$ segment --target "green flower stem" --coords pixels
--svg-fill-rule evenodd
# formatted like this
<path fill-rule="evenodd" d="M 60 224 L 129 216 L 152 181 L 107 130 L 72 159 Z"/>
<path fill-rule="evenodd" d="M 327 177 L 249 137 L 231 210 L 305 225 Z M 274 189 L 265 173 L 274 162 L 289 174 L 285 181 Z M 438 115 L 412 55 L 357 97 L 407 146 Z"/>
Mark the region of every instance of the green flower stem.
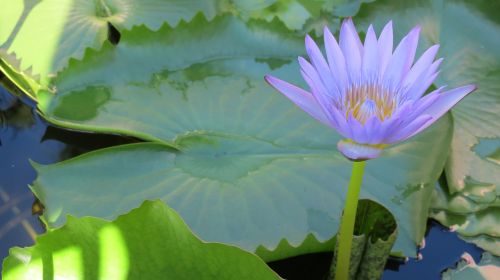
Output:
<path fill-rule="evenodd" d="M 335 280 L 346 280 L 349 278 L 349 274 L 351 250 L 353 235 L 355 221 L 359 194 L 361 187 L 365 164 L 365 161 L 360 161 L 358 162 L 353 162 L 352 172 L 348 188 L 348 190 L 340 228 L 340 232 L 337 239 L 339 243 L 337 259 L 337 266 L 335 272 Z"/>

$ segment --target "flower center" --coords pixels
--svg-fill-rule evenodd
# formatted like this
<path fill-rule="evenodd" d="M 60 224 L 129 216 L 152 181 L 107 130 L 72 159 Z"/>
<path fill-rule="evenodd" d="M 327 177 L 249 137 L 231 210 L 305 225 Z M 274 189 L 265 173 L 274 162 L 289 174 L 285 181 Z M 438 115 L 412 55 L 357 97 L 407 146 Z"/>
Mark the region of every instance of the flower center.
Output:
<path fill-rule="evenodd" d="M 396 102 L 393 97 L 394 95 L 382 87 L 377 85 L 363 85 L 359 86 L 353 86 L 347 90 L 343 98 L 342 106 L 345 110 L 346 118 L 351 114 L 360 122 L 363 124 L 372 116 L 377 116 L 382 121 L 391 116 L 396 106 Z"/>
<path fill-rule="evenodd" d="M 360 106 L 356 106 L 353 111 L 353 115 L 356 119 L 362 123 L 364 123 L 372 116 L 376 114 L 377 114 L 377 106 L 376 104 L 373 100 L 369 99 L 365 99 L 361 104 Z"/>

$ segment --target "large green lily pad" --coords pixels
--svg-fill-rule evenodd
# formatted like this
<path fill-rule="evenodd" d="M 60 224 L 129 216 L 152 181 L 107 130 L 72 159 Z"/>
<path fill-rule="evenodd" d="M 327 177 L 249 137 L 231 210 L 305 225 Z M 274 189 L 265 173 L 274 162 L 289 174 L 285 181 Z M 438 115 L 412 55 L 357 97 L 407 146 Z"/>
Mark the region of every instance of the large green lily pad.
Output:
<path fill-rule="evenodd" d="M 337 134 L 306 115 L 264 82 L 263 73 L 269 73 L 300 82 L 297 65 L 290 62 L 294 53 L 302 50 L 302 39 L 277 34 L 278 25 L 271 29 L 258 22 L 246 24 L 230 17 L 216 19 L 209 24 L 200 20 L 172 29 L 160 30 L 161 38 L 142 29 L 123 34 L 120 45 L 90 54 L 83 62 L 75 62 L 56 79 L 58 93 L 41 93 L 40 109 L 50 121 L 63 126 L 94 131 L 117 132 L 164 144 L 140 144 L 112 148 L 88 154 L 73 160 L 50 166 L 36 166 L 39 176 L 33 189 L 47 207 L 45 221 L 52 227 L 63 225 L 66 213 L 112 218 L 139 204 L 143 199 L 162 198 L 178 211 L 196 233 L 206 240 L 225 242 L 253 251 L 261 246 L 273 252 L 284 238 L 290 244 L 267 256 L 266 261 L 296 254 L 295 250 L 311 232 L 315 238 L 301 252 L 331 250 L 330 245 L 316 246 L 333 238 L 336 233 L 351 164 L 336 151 Z M 368 164 L 362 196 L 380 202 L 393 212 L 401 229 L 394 251 L 415 255 L 415 244 L 423 238 L 432 183 L 442 170 L 451 134 L 450 120 L 446 118 L 430 130 L 412 141 L 388 150 L 382 158 Z M 191 50 L 189 40 L 195 34 L 198 45 Z M 179 39 L 178 43 L 164 44 L 171 41 L 169 36 Z M 127 65 L 135 65 L 128 71 L 119 71 Z M 145 39 L 145 46 L 138 42 L 140 37 Z M 208 32 L 215 27 L 218 32 Z"/>
<path fill-rule="evenodd" d="M 151 202 L 143 202 L 141 207 L 133 210 L 111 222 L 96 218 L 88 217 L 79 219 L 69 216 L 65 226 L 38 237 L 35 246 L 26 248 L 11 248 L 9 257 L 4 260 L 2 276 L 4 280 L 61 279 L 219 279 L 281 279 L 260 259 L 254 255 L 232 246 L 214 243 L 206 243 L 194 235 L 176 212 L 160 201 Z"/>

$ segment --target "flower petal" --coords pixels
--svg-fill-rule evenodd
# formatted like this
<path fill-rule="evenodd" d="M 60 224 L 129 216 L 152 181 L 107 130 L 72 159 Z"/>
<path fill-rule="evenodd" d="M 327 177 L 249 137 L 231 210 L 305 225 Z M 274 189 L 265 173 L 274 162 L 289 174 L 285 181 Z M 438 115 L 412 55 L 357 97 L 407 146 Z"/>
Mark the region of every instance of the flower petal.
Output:
<path fill-rule="evenodd" d="M 348 84 L 348 78 L 346 68 L 345 59 L 343 54 L 335 38 L 327 27 L 325 25 L 324 32 L 324 36 L 325 48 L 330 69 L 331 72 L 335 79 L 339 89 L 341 93 L 345 90 Z"/>
<path fill-rule="evenodd" d="M 301 73 L 305 81 L 310 85 L 313 98 L 314 98 L 322 110 L 329 122 L 329 125 L 334 128 L 345 137 L 350 134 L 349 128 L 337 110 L 333 105 L 332 98 L 326 93 L 326 90 L 320 81 L 318 76 L 315 70 L 306 60 L 299 56 L 299 62 L 302 68 Z"/>
<path fill-rule="evenodd" d="M 311 94 L 328 120 L 331 127 L 337 128 L 336 127 L 336 121 L 333 116 L 331 112 L 331 107 L 327 95 L 320 93 L 320 89 L 314 85 L 314 83 L 310 77 L 301 69 L 301 73 L 305 81 L 310 85 L 311 85 Z"/>
<path fill-rule="evenodd" d="M 392 114 L 388 119 L 384 120 L 381 124 L 380 133 L 382 138 L 377 142 L 372 144 L 385 144 L 384 140 L 389 136 L 412 120 L 405 117 L 410 114 L 413 108 L 413 101 L 405 101 L 397 110 L 397 111 Z"/>
<path fill-rule="evenodd" d="M 367 144 L 368 136 L 364 127 L 356 118 L 355 119 L 351 113 L 350 113 L 347 120 L 347 123 L 350 129 L 351 133 L 350 138 L 357 143 L 363 144 Z"/>
<path fill-rule="evenodd" d="M 340 152 L 348 159 L 354 161 L 361 161 L 376 158 L 380 156 L 382 152 L 382 149 L 367 145 L 358 144 L 348 140 L 342 140 L 337 143 L 337 147 Z"/>
<path fill-rule="evenodd" d="M 365 83 L 371 83 L 375 82 L 374 79 L 377 73 L 379 68 L 378 61 L 378 48 L 377 39 L 372 25 L 370 25 L 367 31 L 364 44 L 362 62 L 362 71 Z"/>
<path fill-rule="evenodd" d="M 345 18 L 342 24 L 347 30 L 353 40 L 358 49 L 360 54 L 362 53 L 363 47 L 355 26 L 351 17 Z"/>
<path fill-rule="evenodd" d="M 408 118 L 412 119 L 415 118 L 420 115 L 426 110 L 438 99 L 442 92 L 442 91 L 445 87 L 443 86 L 431 92 L 418 100 L 414 102 L 414 107 L 408 115 Z"/>
<path fill-rule="evenodd" d="M 417 79 L 418 82 L 413 84 L 405 93 L 401 93 L 402 97 L 408 100 L 416 100 L 420 98 L 432 84 L 439 73 L 438 69 L 443 59 L 439 59 L 433 62 L 426 72 L 422 73 Z"/>
<path fill-rule="evenodd" d="M 389 144 L 391 144 L 405 140 L 413 135 L 423 126 L 429 123 L 433 122 L 433 117 L 430 115 L 421 115 L 400 129 L 396 131 L 385 139 L 384 138 L 384 143 Z"/>
<path fill-rule="evenodd" d="M 439 49 L 439 45 L 434 45 L 425 51 L 408 73 L 403 84 L 403 87 L 410 87 L 421 75 L 423 73 L 427 71 L 433 62 L 436 55 Z"/>
<path fill-rule="evenodd" d="M 351 84 L 359 82 L 361 74 L 361 57 L 363 48 L 362 45 L 351 18 L 349 18 L 343 21 L 340 32 L 340 48 L 341 48 L 345 58 L 350 81 Z"/>
<path fill-rule="evenodd" d="M 333 106 L 332 106 L 330 110 L 332 117 L 335 121 L 338 126 L 337 129 L 338 133 L 342 135 L 343 137 L 347 138 L 351 138 L 350 129 L 345 116 L 338 110 Z"/>
<path fill-rule="evenodd" d="M 302 72 L 309 77 L 308 83 L 312 90 L 313 87 L 326 97 L 331 98 L 337 97 L 335 95 L 328 91 L 320 77 L 317 71 L 307 60 L 302 57 L 298 57 L 298 61 Z"/>
<path fill-rule="evenodd" d="M 327 116 L 330 117 L 331 113 L 330 112 L 330 108 L 332 107 L 333 101 L 335 97 L 331 95 L 328 91 L 324 86 L 316 70 L 308 61 L 301 57 L 299 57 L 298 60 L 301 67 L 301 73 L 305 81 L 307 82 L 311 89 L 312 94 Z"/>
<path fill-rule="evenodd" d="M 278 91 L 284 95 L 299 107 L 313 117 L 319 121 L 331 127 L 331 123 L 325 115 L 323 111 L 315 99 L 312 94 L 296 86 L 274 77 L 269 75 L 265 75 L 265 80 L 273 87 Z"/>
<path fill-rule="evenodd" d="M 418 43 L 418 39 L 421 27 L 417 26 L 411 30 L 408 35 L 405 36 L 395 50 L 393 55 L 388 66 L 384 73 L 384 80 L 389 89 L 393 91 L 397 89 L 401 86 L 403 77 L 407 74 L 413 62 L 416 50 Z"/>
<path fill-rule="evenodd" d="M 440 118 L 455 105 L 467 95 L 477 89 L 476 85 L 467 85 L 461 87 L 450 90 L 439 94 L 439 96 L 433 104 L 426 109 L 423 113 L 432 116 L 432 122 L 428 123 L 421 127 L 411 135 L 408 137 L 410 137 L 420 132 L 425 129 Z"/>
<path fill-rule="evenodd" d="M 382 31 L 378 41 L 378 48 L 380 57 L 379 68 L 380 79 L 381 78 L 391 58 L 393 50 L 393 34 L 392 21 L 389 21 L 385 26 Z"/>
<path fill-rule="evenodd" d="M 364 125 L 364 127 L 368 136 L 366 142 L 368 144 L 380 144 L 380 143 L 383 138 L 383 132 L 381 129 L 381 125 L 382 123 L 378 117 L 374 115 L 368 119 Z"/>
<path fill-rule="evenodd" d="M 336 95 L 340 94 L 337 88 L 335 80 L 334 80 L 329 67 L 320 50 L 316 44 L 310 36 L 306 35 L 305 43 L 307 52 L 313 65 L 322 81 L 329 93 Z"/>

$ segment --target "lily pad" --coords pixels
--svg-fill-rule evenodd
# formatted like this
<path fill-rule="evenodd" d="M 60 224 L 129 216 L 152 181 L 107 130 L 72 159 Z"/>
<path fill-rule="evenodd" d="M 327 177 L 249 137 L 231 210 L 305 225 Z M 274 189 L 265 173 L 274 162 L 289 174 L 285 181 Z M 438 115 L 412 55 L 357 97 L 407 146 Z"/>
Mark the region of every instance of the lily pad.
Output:
<path fill-rule="evenodd" d="M 0 54 L 9 64 L 14 65 L 19 72 L 25 72 L 33 77 L 40 76 L 43 81 L 55 74 L 66 66 L 70 58 L 82 59 L 87 48 L 100 49 L 103 43 L 107 40 L 110 24 L 119 30 L 130 29 L 135 26 L 143 25 L 152 30 L 158 30 L 165 22 L 174 28 L 181 20 L 189 21 L 198 13 L 203 13 L 208 19 L 212 19 L 216 14 L 216 0 L 206 0 L 202 1 L 194 0 L 99 0 L 94 1 L 82 0 L 47 0 L 41 1 L 35 0 L 19 1 L 1 0 L 0 5 L 3 9 L 0 13 Z"/>
<path fill-rule="evenodd" d="M 332 13 L 337 16 L 336 24 L 339 16 L 353 16 L 363 2 L 370 2 L 374 0 L 339 1 L 329 0 L 304 1 L 282 0 L 246 1 L 192 0 L 96 0 L 92 1 L 80 0 L 36 0 L 16 1 L 0 0 L 0 54 L 5 64 L 10 66 L 7 70 L 4 64 L 2 71 L 17 73 L 9 76 L 17 83 L 23 84 L 25 79 L 34 79 L 43 86 L 47 85 L 54 76 L 68 64 L 71 59 L 82 60 L 88 48 L 98 50 L 114 32 L 122 32 L 141 25 L 155 32 L 166 24 L 175 28 L 181 21 L 189 22 L 198 14 L 202 14 L 209 21 L 217 15 L 227 13 L 240 15 L 246 21 L 250 19 L 261 19 L 271 22 L 276 18 L 283 22 L 287 28 L 304 33 L 320 26 L 317 20 L 322 12 Z M 23 88 L 27 93 L 31 93 L 27 88 Z M 37 51 L 32 51 L 35 44 Z"/>
<path fill-rule="evenodd" d="M 292 131 L 271 142 L 233 133 L 212 134 L 208 132 L 196 131 L 183 136 L 176 142 L 182 151 L 175 151 L 161 144 L 144 143 L 111 148 L 90 153 L 72 160 L 49 166 L 36 166 L 39 176 L 32 189 L 46 206 L 45 221 L 53 228 L 65 223 L 65 215 L 69 213 L 78 216 L 96 216 L 110 219 L 138 205 L 145 199 L 159 198 L 171 204 L 199 236 L 206 240 L 235 244 L 249 251 L 255 251 L 260 245 L 273 252 L 282 239 L 286 239 L 291 246 L 268 255 L 266 260 L 279 259 L 295 255 L 293 248 L 299 246 L 311 232 L 319 242 L 329 241 L 337 231 L 350 164 L 334 150 L 335 136 L 319 125 L 310 122 L 299 126 L 326 142 L 295 146 L 290 142 L 299 131 Z M 362 196 L 378 200 L 394 212 L 401 230 L 395 250 L 408 255 L 415 255 L 415 243 L 421 240 L 427 214 L 425 204 L 429 187 L 405 188 L 403 184 L 409 181 L 418 182 L 426 175 L 419 167 L 422 162 L 411 162 L 421 158 L 423 151 L 435 149 L 434 141 L 427 142 L 425 138 L 439 135 L 438 130 L 446 129 L 447 123 L 442 122 L 430 133 L 412 142 L 389 151 L 387 156 L 368 165 Z M 213 102 L 204 105 L 211 106 L 225 99 L 212 96 Z M 327 246 L 310 249 L 320 251 L 328 251 L 332 247 Z M 299 112 L 289 106 L 288 117 Z M 273 126 L 263 125 L 262 130 L 271 131 Z M 221 109 L 222 113 L 234 119 L 227 110 Z"/>
<path fill-rule="evenodd" d="M 478 246 L 496 255 L 500 255 L 500 227 L 498 226 L 500 222 L 500 209 L 499 201 L 494 195 L 492 203 L 488 198 L 487 185 L 480 189 L 482 195 L 476 197 L 464 192 L 459 192 L 452 195 L 446 192 L 442 186 L 447 186 L 443 183 L 441 186 L 437 186 L 433 195 L 432 208 L 430 212 L 430 216 L 451 229 L 458 232 L 460 237 L 466 241 L 474 243 Z"/>
<path fill-rule="evenodd" d="M 267 256 L 266 260 L 282 258 L 296 254 L 294 250 L 312 232 L 318 242 L 326 242 L 336 234 L 351 165 L 337 152 L 335 146 L 339 136 L 295 107 L 263 82 L 263 73 L 269 73 L 299 81 L 298 67 L 285 52 L 293 53 L 298 42 L 292 37 L 278 37 L 268 28 L 259 33 L 260 23 L 249 26 L 232 18 L 214 19 L 220 37 L 211 40 L 198 36 L 198 43 L 206 46 L 189 58 L 194 65 L 179 71 L 173 70 L 184 67 L 183 49 L 188 43 L 167 46 L 151 34 L 151 51 L 142 50 L 148 45 L 128 43 L 138 34 L 123 35 L 120 45 L 89 56 L 84 62 L 76 62 L 60 75 L 57 94 L 45 93 L 39 105 L 46 117 L 54 123 L 73 128 L 129 134 L 143 139 L 159 141 L 164 144 L 141 144 L 117 147 L 88 154 L 73 160 L 50 166 L 37 166 L 39 177 L 33 189 L 47 207 L 45 218 L 49 226 L 56 227 L 64 224 L 64 215 L 68 213 L 78 216 L 90 215 L 111 218 L 139 204 L 143 199 L 162 198 L 178 211 L 196 233 L 206 240 L 225 242 L 253 251 L 262 246 L 273 252 L 284 238 L 291 246 Z M 431 186 L 443 167 L 451 132 L 449 118 L 445 118 L 432 129 L 412 141 L 388 150 L 384 157 L 368 164 L 362 196 L 380 202 L 393 212 L 401 229 L 394 251 L 415 256 L 415 244 L 423 238 Z M 191 24 L 200 24 L 195 21 L 160 35 L 167 41 L 169 34 L 187 34 Z M 331 247 L 306 244 L 313 250 L 331 250 Z M 226 33 L 248 34 L 243 42 Z M 139 69 L 119 72 L 126 64 L 135 65 Z M 196 27 L 200 35 L 214 26 L 203 23 L 206 28 Z M 243 58 L 249 54 L 262 57 L 258 59 Z M 288 48 L 281 50 L 277 48 L 286 42 Z M 117 55 L 128 57 L 128 61 L 120 60 Z M 267 34 L 263 42 L 258 34 Z"/>
<path fill-rule="evenodd" d="M 35 246 L 26 248 L 11 248 L 9 257 L 4 260 L 2 276 L 5 280 L 58 279 L 202 279 L 263 279 L 281 279 L 258 257 L 233 246 L 204 242 L 194 235 L 176 212 L 160 201 L 144 202 L 141 207 L 110 222 L 98 218 L 88 217 L 78 219 L 68 215 L 68 223 L 63 227 L 38 237 Z"/>
<path fill-rule="evenodd" d="M 375 0 L 316 0 L 312 1 L 306 0 L 266 0 L 260 1 L 232 0 L 234 6 L 235 12 L 245 19 L 262 19 L 270 22 L 276 19 L 280 20 L 291 31 L 302 34 L 315 31 L 318 36 L 322 34 L 324 25 L 332 26 L 335 31 L 338 25 L 340 17 L 354 16 L 358 11 L 362 3 L 371 2 Z"/>
<path fill-rule="evenodd" d="M 442 280 L 492 280 L 497 279 L 500 274 L 500 258 L 492 255 L 486 252 L 482 255 L 480 263 L 476 264 L 474 260 L 468 253 L 464 253 L 461 260 L 454 269 L 448 269 L 444 272 L 442 276 Z"/>
<path fill-rule="evenodd" d="M 307 2 L 303 4 L 298 1 L 281 0 L 261 1 L 252 1 L 238 0 L 233 2 L 237 10 L 241 14 L 243 18 L 254 18 L 263 19 L 269 22 L 277 18 L 284 23 L 286 27 L 292 30 L 301 30 L 307 20 L 313 16 L 307 8 L 306 9 Z"/>
<path fill-rule="evenodd" d="M 252 20 L 246 22 L 234 16 L 220 16 L 209 22 L 199 15 L 188 23 L 181 23 L 175 28 L 164 25 L 157 32 L 143 26 L 123 31 L 119 45 L 106 42 L 100 50 L 89 50 L 81 61 L 74 60 L 50 82 L 50 86 L 38 92 L 39 110 L 50 122 L 67 128 L 125 134 L 156 142 L 117 147 L 94 152 L 69 161 L 47 166 L 36 166 L 39 176 L 32 189 L 46 206 L 45 220 L 50 227 L 58 227 L 65 223 L 65 215 L 70 214 L 79 217 L 89 215 L 111 219 L 136 207 L 145 199 L 162 199 L 179 212 L 196 234 L 206 240 L 234 244 L 250 251 L 266 251 L 266 260 L 274 260 L 302 253 L 332 250 L 331 240 L 336 233 L 351 164 L 336 151 L 337 134 L 309 117 L 266 84 L 263 75 L 270 73 L 303 86 L 294 58 L 304 52 L 303 37 L 294 35 L 281 23 Z M 415 257 L 416 245 L 423 237 L 433 183 L 443 168 L 451 135 L 450 119 L 446 117 L 426 132 L 410 141 L 387 150 L 382 157 L 368 164 L 361 196 L 381 203 L 395 215 L 400 230 L 393 252 Z"/>

